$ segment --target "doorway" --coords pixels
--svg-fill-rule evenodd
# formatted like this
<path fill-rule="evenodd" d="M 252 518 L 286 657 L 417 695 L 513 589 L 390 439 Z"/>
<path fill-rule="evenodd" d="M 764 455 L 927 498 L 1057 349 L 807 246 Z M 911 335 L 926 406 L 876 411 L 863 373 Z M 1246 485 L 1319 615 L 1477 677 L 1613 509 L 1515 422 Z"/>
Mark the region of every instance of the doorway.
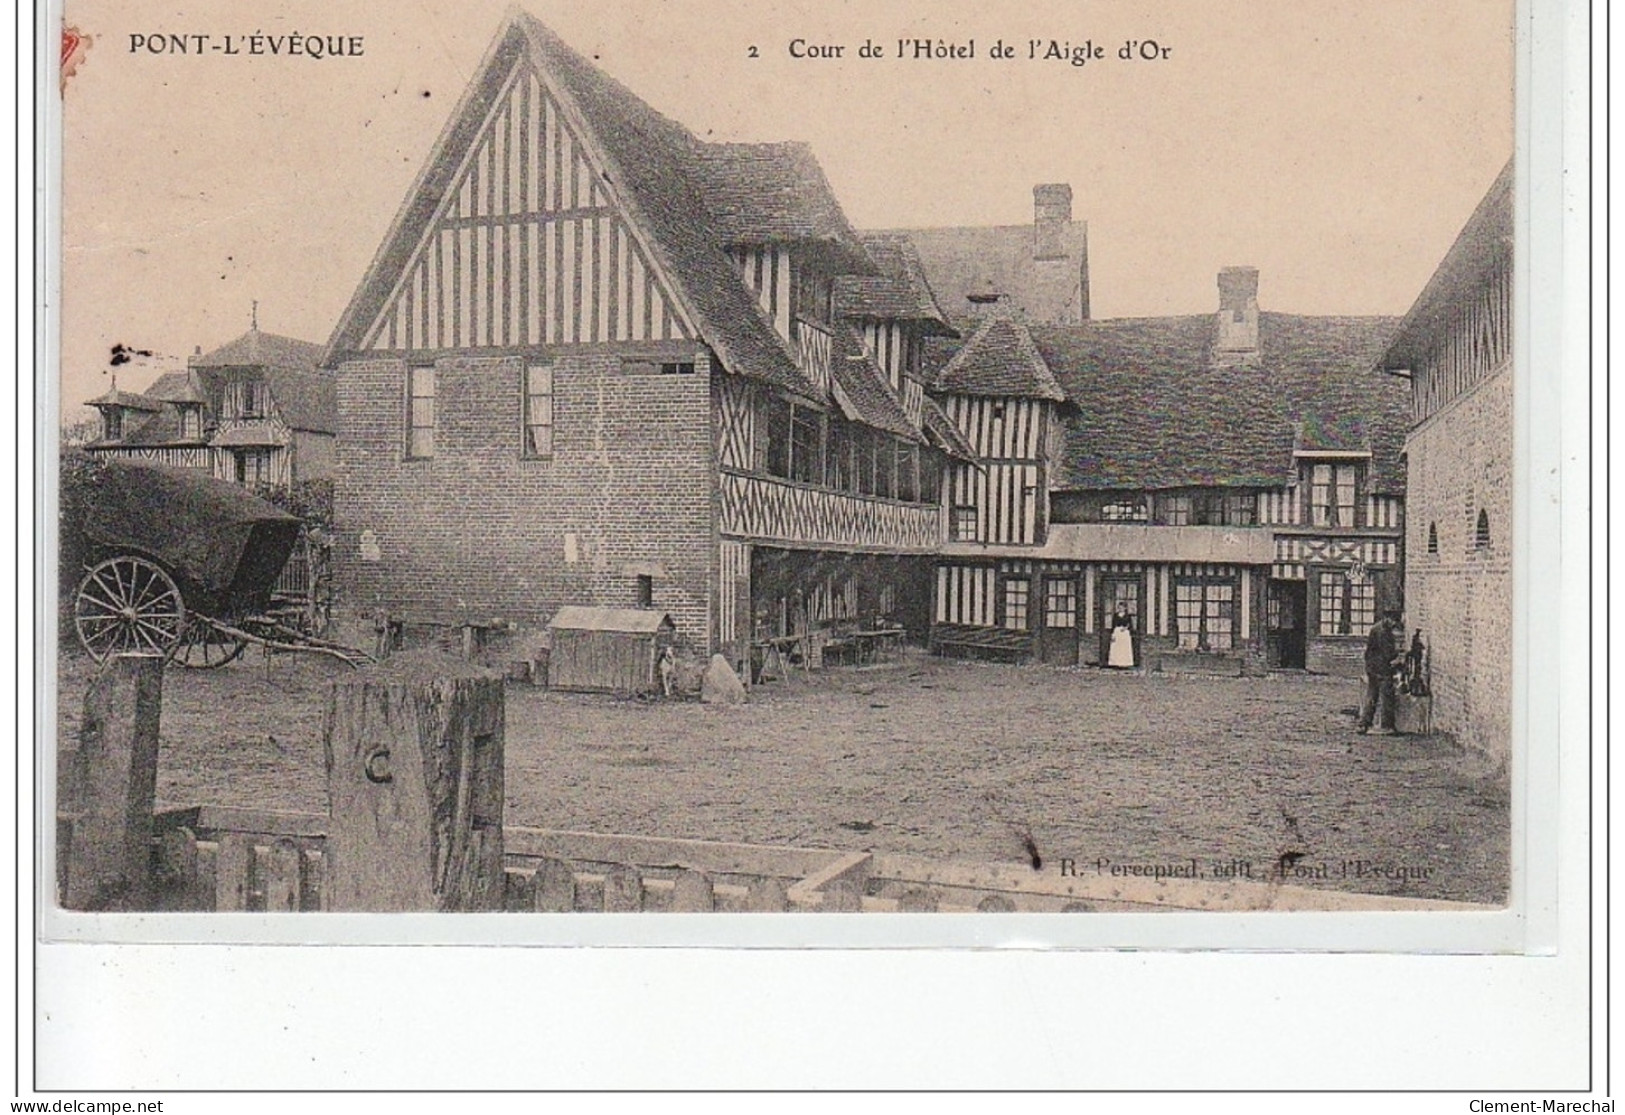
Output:
<path fill-rule="evenodd" d="M 1306 668 L 1306 640 L 1305 621 L 1307 610 L 1307 581 L 1279 580 L 1273 579 L 1268 582 L 1267 604 L 1266 649 L 1268 663 L 1271 668 L 1302 669 Z"/>
<path fill-rule="evenodd" d="M 1142 635 L 1144 628 L 1144 608 L 1143 577 L 1139 575 L 1106 574 L 1101 578 L 1098 602 L 1097 628 L 1099 640 L 1099 661 L 1103 666 L 1110 665 L 1114 622 L 1120 603 L 1129 619 L 1129 644 L 1132 654 L 1132 666 L 1138 668 L 1142 662 Z"/>
<path fill-rule="evenodd" d="M 1078 662 L 1079 641 L 1078 636 L 1078 582 L 1075 575 L 1043 577 L 1043 612 L 1039 634 L 1039 658 L 1045 664 L 1075 666 Z"/>

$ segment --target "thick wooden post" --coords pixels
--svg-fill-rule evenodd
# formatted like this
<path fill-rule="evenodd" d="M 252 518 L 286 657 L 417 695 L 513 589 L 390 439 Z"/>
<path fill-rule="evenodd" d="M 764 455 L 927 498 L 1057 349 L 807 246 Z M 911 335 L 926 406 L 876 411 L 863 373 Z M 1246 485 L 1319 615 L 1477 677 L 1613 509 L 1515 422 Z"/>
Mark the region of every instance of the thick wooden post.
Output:
<path fill-rule="evenodd" d="M 71 838 L 57 853 L 68 861 L 62 901 L 67 908 L 83 910 L 140 910 L 150 908 L 153 898 L 152 843 L 164 658 L 154 655 L 115 655 L 105 662 L 86 693 L 77 751 L 59 757 L 71 766 L 58 788 L 63 791 L 59 809 L 71 819 Z"/>
<path fill-rule="evenodd" d="M 331 909 L 342 911 L 467 911 L 503 909 L 505 889 L 502 830 L 504 802 L 504 696 L 500 678 L 444 659 L 428 663 L 413 655 L 399 655 L 386 664 L 333 685 L 323 732 L 331 814 L 325 864 Z"/>

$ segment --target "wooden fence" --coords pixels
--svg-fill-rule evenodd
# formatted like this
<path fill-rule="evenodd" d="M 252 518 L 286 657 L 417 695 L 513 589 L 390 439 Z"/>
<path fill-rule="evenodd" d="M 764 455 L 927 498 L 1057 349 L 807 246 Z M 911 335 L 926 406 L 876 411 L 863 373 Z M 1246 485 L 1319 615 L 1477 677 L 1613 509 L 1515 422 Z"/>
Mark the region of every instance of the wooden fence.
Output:
<path fill-rule="evenodd" d="M 971 864 L 887 854 L 549 830 L 504 824 L 503 693 L 501 681 L 470 668 L 409 677 L 377 670 L 334 684 L 325 730 L 329 815 L 201 806 L 155 807 L 163 658 L 114 655 L 89 688 L 77 747 L 58 752 L 57 901 L 69 909 L 109 911 L 251 911 L 394 910 L 586 912 L 868 912 L 1464 909 L 1462 904 L 1306 888 L 1277 880 L 1117 877 L 1052 862 L 1041 872 L 1023 864 Z"/>
<path fill-rule="evenodd" d="M 502 911 L 513 912 L 1081 912 L 1466 909 L 1463 904 L 1318 889 L 1250 880 L 1227 883 L 1181 879 L 1116 878 L 1034 871 L 1025 865 L 945 861 L 911 856 L 590 833 L 506 825 Z M 157 911 L 328 911 L 326 815 L 196 805 L 161 809 L 154 818 L 151 909 Z M 59 891 L 65 894 L 69 855 L 59 862 Z M 62 850 L 72 848 L 71 820 L 64 818 Z"/>

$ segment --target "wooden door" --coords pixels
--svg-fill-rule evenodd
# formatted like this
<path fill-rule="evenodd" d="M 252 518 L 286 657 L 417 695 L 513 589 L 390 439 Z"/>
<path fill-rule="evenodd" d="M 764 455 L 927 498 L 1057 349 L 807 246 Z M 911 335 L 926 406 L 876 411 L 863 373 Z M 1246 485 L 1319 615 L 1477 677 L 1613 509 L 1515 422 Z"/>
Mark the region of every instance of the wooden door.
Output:
<path fill-rule="evenodd" d="M 1044 576 L 1043 581 L 1042 612 L 1039 629 L 1039 659 L 1046 664 L 1073 666 L 1078 663 L 1079 641 L 1079 588 L 1076 574 Z"/>
<path fill-rule="evenodd" d="M 1267 661 L 1272 668 L 1303 669 L 1306 664 L 1306 645 L 1307 581 L 1272 580 L 1268 583 L 1266 641 Z"/>
<path fill-rule="evenodd" d="M 1108 574 L 1102 577 L 1098 596 L 1096 624 L 1099 641 L 1100 664 L 1104 666 L 1109 662 L 1113 618 L 1119 603 L 1125 604 L 1132 623 L 1133 664 L 1137 667 L 1142 663 L 1142 635 L 1145 621 L 1144 606 L 1143 575 Z"/>

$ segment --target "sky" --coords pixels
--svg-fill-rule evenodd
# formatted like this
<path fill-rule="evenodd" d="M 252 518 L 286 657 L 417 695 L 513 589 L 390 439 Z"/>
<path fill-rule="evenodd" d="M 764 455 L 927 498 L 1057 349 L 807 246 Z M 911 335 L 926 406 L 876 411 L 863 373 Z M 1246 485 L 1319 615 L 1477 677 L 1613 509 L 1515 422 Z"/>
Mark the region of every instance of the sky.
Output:
<path fill-rule="evenodd" d="M 1097 317 L 1200 313 L 1217 308 L 1216 274 L 1223 265 L 1257 265 L 1264 310 L 1325 314 L 1404 314 L 1513 149 L 1511 4 L 1505 0 L 1108 0 L 784 2 L 733 0 L 527 0 L 525 7 L 656 108 L 708 140 L 809 142 L 854 226 L 865 228 L 1028 223 L 1034 183 L 1070 182 L 1075 218 L 1089 221 L 1092 313 Z M 496 0 L 465 0 L 451 9 L 417 0 L 265 0 L 261 3 L 68 0 L 66 21 L 93 40 L 63 97 L 60 410 L 66 422 L 90 415 L 79 404 L 110 386 L 131 390 L 246 331 L 255 302 L 261 329 L 325 343 L 510 6 Z M 360 57 L 253 56 L 249 36 L 361 36 Z M 228 38 L 239 54 L 152 52 L 143 43 L 171 34 Z M 976 47 L 974 59 L 896 59 L 898 38 Z M 1032 41 L 1101 50 L 1083 64 L 1027 56 Z M 840 58 L 793 58 L 792 41 L 843 49 Z M 107 360 L 114 344 L 152 353 L 114 370 Z M 1155 60 L 1118 58 L 1127 41 L 1156 43 Z M 1018 57 L 988 57 L 1001 39 Z M 858 57 L 866 39 L 888 56 Z"/>

